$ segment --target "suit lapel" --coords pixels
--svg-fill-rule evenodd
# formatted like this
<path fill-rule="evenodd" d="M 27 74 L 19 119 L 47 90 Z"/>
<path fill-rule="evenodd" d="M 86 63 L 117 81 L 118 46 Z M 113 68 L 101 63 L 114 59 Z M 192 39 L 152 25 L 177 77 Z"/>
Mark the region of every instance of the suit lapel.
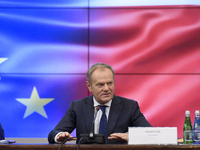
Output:
<path fill-rule="evenodd" d="M 109 114 L 107 129 L 107 136 L 108 136 L 112 133 L 115 126 L 118 118 L 122 109 L 123 106 L 119 104 L 121 101 L 117 96 L 113 96 L 115 97 L 113 98 Z"/>
<path fill-rule="evenodd" d="M 88 134 L 91 130 L 91 127 L 94 116 L 94 109 L 93 105 L 94 107 L 92 96 L 91 96 L 87 98 L 85 102 L 82 106 L 83 114 L 84 119 L 85 117 L 85 123 L 87 131 Z"/>

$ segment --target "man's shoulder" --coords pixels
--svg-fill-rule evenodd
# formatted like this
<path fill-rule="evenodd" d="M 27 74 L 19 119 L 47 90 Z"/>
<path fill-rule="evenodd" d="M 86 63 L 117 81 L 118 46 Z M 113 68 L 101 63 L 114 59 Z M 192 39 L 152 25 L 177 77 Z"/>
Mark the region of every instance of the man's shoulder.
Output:
<path fill-rule="evenodd" d="M 117 99 L 121 100 L 121 102 L 130 103 L 137 103 L 137 101 L 135 100 L 124 97 L 119 96 L 115 95 L 114 98 Z"/>
<path fill-rule="evenodd" d="M 86 103 L 92 100 L 92 96 L 88 96 L 81 99 L 75 100 L 72 102 L 75 104 Z"/>

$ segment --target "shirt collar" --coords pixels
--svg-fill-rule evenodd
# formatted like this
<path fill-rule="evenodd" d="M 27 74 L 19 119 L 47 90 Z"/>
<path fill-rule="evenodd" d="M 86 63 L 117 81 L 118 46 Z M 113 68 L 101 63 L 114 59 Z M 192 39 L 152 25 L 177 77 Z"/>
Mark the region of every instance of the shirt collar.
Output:
<path fill-rule="evenodd" d="M 96 100 L 94 96 L 93 95 L 93 99 L 94 107 L 101 105 L 102 104 L 99 104 Z M 104 104 L 106 106 L 110 107 L 111 106 L 112 98 L 110 101 Z"/>

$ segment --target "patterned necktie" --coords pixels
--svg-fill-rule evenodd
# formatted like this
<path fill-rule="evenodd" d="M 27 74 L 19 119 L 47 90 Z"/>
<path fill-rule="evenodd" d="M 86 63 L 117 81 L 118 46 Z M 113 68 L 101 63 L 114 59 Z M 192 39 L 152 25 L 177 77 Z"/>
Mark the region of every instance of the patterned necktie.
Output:
<path fill-rule="evenodd" d="M 100 106 L 100 108 L 102 112 L 101 120 L 100 121 L 99 134 L 103 134 L 106 140 L 106 136 L 107 124 L 107 118 L 105 112 L 105 110 L 106 106 L 102 105 L 104 106 Z"/>

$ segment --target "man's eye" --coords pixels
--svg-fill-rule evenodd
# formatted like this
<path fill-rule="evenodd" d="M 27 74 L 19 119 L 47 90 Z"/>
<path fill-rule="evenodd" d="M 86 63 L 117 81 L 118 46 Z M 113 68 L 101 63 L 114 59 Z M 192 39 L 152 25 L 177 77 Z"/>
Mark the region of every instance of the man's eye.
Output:
<path fill-rule="evenodd" d="M 99 87 L 103 86 L 103 84 L 99 84 L 96 86 L 100 86 Z"/>
<path fill-rule="evenodd" d="M 109 82 L 108 85 L 112 85 L 112 82 Z"/>

